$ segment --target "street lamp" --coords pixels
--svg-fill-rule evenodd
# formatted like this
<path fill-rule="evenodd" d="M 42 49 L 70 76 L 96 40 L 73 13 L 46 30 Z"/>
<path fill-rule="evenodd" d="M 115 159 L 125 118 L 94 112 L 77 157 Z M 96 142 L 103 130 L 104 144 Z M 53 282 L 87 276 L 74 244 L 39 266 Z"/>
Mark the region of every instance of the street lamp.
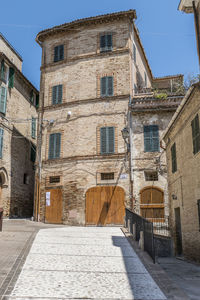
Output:
<path fill-rule="evenodd" d="M 126 127 L 121 130 L 122 136 L 127 146 L 127 152 L 131 151 L 130 150 L 129 137 L 129 131 L 127 127 Z"/>

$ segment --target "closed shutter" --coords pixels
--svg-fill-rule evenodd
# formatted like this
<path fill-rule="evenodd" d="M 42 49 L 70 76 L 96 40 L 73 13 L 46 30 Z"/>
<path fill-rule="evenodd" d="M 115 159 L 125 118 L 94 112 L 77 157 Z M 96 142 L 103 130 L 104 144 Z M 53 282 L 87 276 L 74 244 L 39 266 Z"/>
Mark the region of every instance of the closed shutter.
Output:
<path fill-rule="evenodd" d="M 5 81 L 5 64 L 3 59 L 1 62 L 1 80 Z"/>
<path fill-rule="evenodd" d="M 4 131 L 1 127 L 0 130 L 0 158 L 2 158 L 3 150 L 3 137 Z"/>
<path fill-rule="evenodd" d="M 32 138 L 34 138 L 35 140 L 36 136 L 36 118 L 32 118 Z"/>
<path fill-rule="evenodd" d="M 57 62 L 58 60 L 58 55 L 59 49 L 57 45 L 54 49 L 54 62 Z"/>
<path fill-rule="evenodd" d="M 63 60 L 64 58 L 64 45 L 60 45 L 59 48 L 59 60 Z"/>
<path fill-rule="evenodd" d="M 59 158 L 60 156 L 61 140 L 61 134 L 59 133 L 54 133 L 56 134 L 51 134 L 49 138 L 49 159 Z"/>
<path fill-rule="evenodd" d="M 108 34 L 104 35 L 101 35 L 100 38 L 100 52 L 102 52 L 111 51 L 112 49 L 112 34 Z"/>
<path fill-rule="evenodd" d="M 108 50 L 112 50 L 112 34 L 108 34 L 107 37 L 107 48 Z"/>
<path fill-rule="evenodd" d="M 193 119 L 191 123 L 192 129 L 193 146 L 193 153 L 195 154 L 200 151 L 200 133 L 199 122 L 199 118 L 198 113 L 194 119 Z"/>
<path fill-rule="evenodd" d="M 112 96 L 113 94 L 113 77 L 107 77 L 107 94 L 108 96 Z"/>
<path fill-rule="evenodd" d="M 175 173 L 177 171 L 177 167 L 176 152 L 176 145 L 175 142 L 171 148 L 171 154 L 172 168 L 172 173 Z"/>
<path fill-rule="evenodd" d="M 144 151 L 147 152 L 155 152 L 159 151 L 159 129 L 157 125 L 152 125 L 148 126 L 144 126 Z"/>
<path fill-rule="evenodd" d="M 1 87 L 0 90 L 0 112 L 4 113 L 5 115 L 6 111 L 6 107 L 7 93 L 7 89 L 5 87 Z"/>
<path fill-rule="evenodd" d="M 103 35 L 101 36 L 100 37 L 100 51 L 103 51 L 101 52 L 105 51 L 106 45 L 106 37 L 107 36 Z"/>
<path fill-rule="evenodd" d="M 14 76 L 15 72 L 14 68 L 10 67 L 9 70 L 9 85 L 8 83 L 9 88 L 13 88 L 14 86 Z"/>
<path fill-rule="evenodd" d="M 57 45 L 54 49 L 54 62 L 56 62 L 64 59 L 64 45 L 59 45 L 58 47 Z"/>
<path fill-rule="evenodd" d="M 61 104 L 62 102 L 62 85 L 56 85 L 58 86 L 53 86 L 52 91 L 52 103 L 53 105 L 57 104 Z"/>
<path fill-rule="evenodd" d="M 115 152 L 115 128 L 113 127 L 103 127 L 102 129 L 101 127 L 100 134 L 101 154 L 110 154 Z"/>
<path fill-rule="evenodd" d="M 102 77 L 101 80 L 101 95 L 102 97 L 106 96 L 106 77 Z"/>

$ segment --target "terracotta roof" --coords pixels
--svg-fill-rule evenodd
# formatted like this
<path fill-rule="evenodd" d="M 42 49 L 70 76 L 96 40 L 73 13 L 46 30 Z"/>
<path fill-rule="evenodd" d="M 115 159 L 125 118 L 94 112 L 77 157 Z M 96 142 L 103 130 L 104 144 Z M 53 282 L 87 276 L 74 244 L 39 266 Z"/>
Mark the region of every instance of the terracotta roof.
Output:
<path fill-rule="evenodd" d="M 177 74 L 175 75 L 169 75 L 161 77 L 154 77 L 153 80 L 162 80 L 175 78 L 179 78 L 183 79 L 184 75 L 182 74 Z"/>
<path fill-rule="evenodd" d="M 105 20 L 116 19 L 124 17 L 129 17 L 135 19 L 137 18 L 136 13 L 136 11 L 131 9 L 131 10 L 112 13 L 90 17 L 86 18 L 78 19 L 74 21 L 62 24 L 42 31 L 37 34 L 36 40 L 38 43 L 42 42 L 45 36 L 51 34 L 53 34 L 57 32 L 61 32 L 65 30 L 67 30 L 75 26 L 79 26 L 83 24 L 87 24 L 100 22 Z"/>
<path fill-rule="evenodd" d="M 171 110 L 169 111 L 173 110 L 175 111 L 181 102 L 183 98 L 183 96 L 179 95 L 173 95 L 169 96 L 165 99 L 160 99 L 156 98 L 153 94 L 145 94 L 147 95 L 142 95 L 134 96 L 130 105 L 130 108 L 132 112 L 154 111 Z"/>

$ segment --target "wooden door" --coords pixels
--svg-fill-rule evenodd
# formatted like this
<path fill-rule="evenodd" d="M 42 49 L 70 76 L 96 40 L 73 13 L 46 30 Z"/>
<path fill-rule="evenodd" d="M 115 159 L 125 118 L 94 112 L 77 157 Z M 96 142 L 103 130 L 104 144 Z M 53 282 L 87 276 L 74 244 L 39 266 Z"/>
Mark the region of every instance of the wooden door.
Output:
<path fill-rule="evenodd" d="M 55 224 L 61 224 L 62 222 L 62 206 L 63 208 L 62 199 L 62 193 L 61 189 L 52 189 L 46 191 L 46 207 L 45 218 L 45 222 Z M 48 194 L 49 193 L 51 194 Z"/>
<path fill-rule="evenodd" d="M 90 189 L 86 192 L 86 225 L 106 225 L 108 224 L 119 225 L 123 224 L 123 220 L 125 213 L 124 198 L 125 198 L 123 189 L 119 187 L 107 186 L 103 186 L 99 187 L 95 187 Z"/>

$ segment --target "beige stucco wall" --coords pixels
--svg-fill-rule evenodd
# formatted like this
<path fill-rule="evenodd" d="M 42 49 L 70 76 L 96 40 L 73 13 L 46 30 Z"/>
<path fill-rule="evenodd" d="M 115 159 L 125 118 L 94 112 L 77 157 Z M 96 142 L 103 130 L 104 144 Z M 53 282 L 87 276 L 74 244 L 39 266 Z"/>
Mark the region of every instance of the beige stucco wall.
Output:
<path fill-rule="evenodd" d="M 182 237 L 183 249 L 183 254 L 189 259 L 200 261 L 200 240 L 199 219 L 197 207 L 197 200 L 200 199 L 200 152 L 193 154 L 192 130 L 191 126 L 191 122 L 198 112 L 200 118 L 200 108 L 199 104 L 200 92 L 197 87 L 194 93 L 192 93 L 188 102 L 184 107 L 181 113 L 171 129 L 166 136 L 165 139 L 167 143 L 167 157 L 168 169 L 169 191 L 169 198 L 171 209 L 171 219 L 174 236 L 174 240 L 176 243 L 175 234 L 175 222 L 174 209 L 179 207 L 181 216 Z M 172 174 L 171 159 L 171 146 L 176 142 L 177 162 L 177 171 Z M 172 195 L 176 196 L 177 199 L 172 200 Z"/>
<path fill-rule="evenodd" d="M 18 59 L 20 58 L 18 57 L 13 49 L 7 45 L 7 44 L 1 36 L 0 34 L 0 52 L 3 52 L 16 67 L 21 71 L 22 69 L 22 60 Z"/>

